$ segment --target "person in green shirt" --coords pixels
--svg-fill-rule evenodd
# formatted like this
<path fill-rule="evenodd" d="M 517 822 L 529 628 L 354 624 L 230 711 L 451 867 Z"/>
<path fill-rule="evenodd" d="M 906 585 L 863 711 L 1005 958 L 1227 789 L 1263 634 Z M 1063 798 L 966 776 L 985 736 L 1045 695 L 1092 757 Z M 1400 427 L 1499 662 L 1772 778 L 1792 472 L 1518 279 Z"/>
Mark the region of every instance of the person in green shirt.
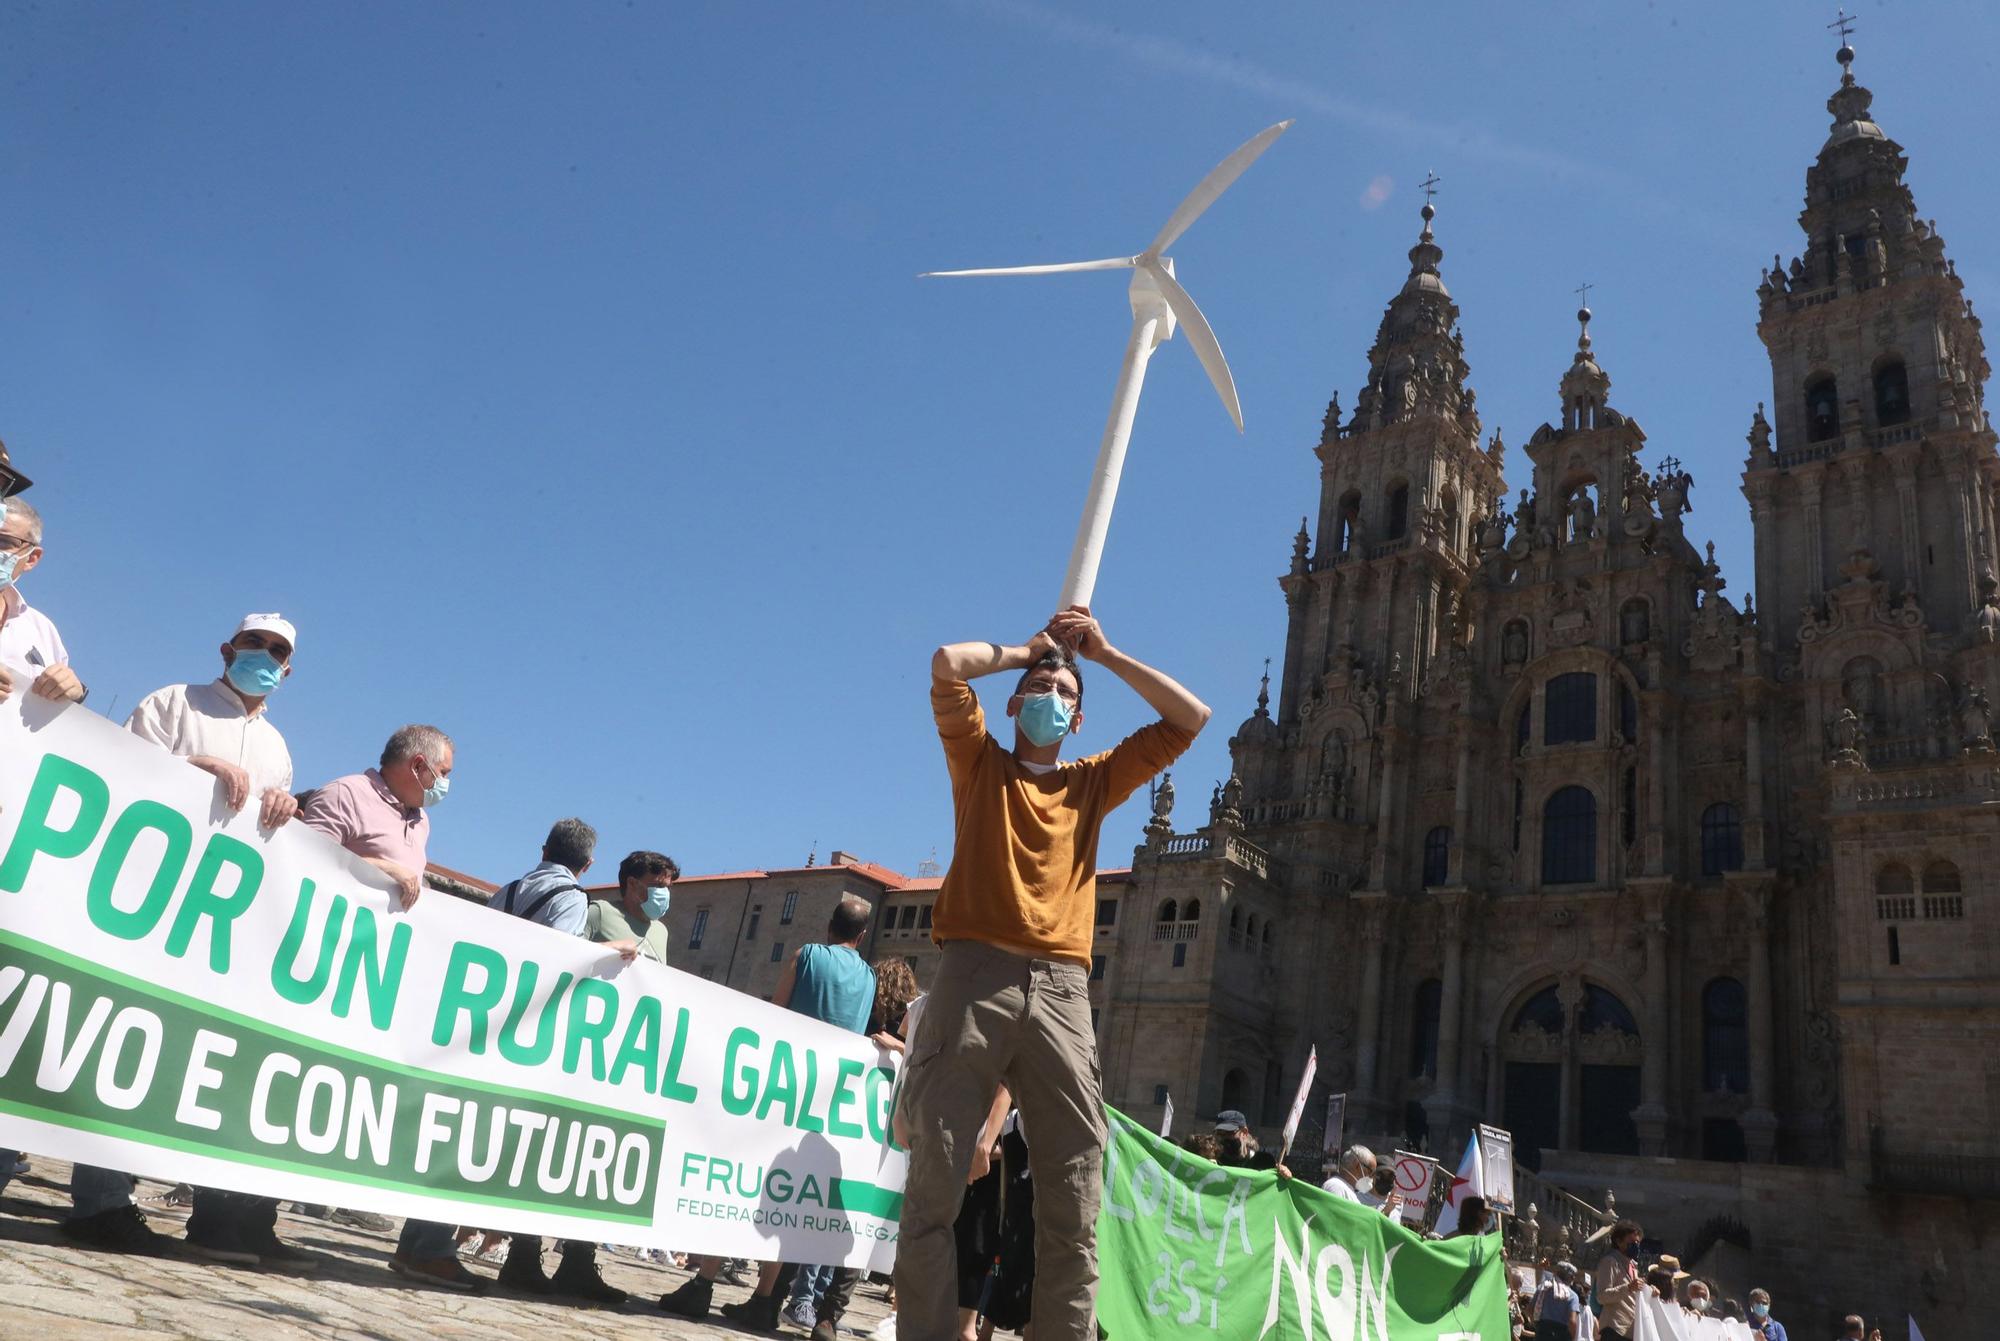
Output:
<path fill-rule="evenodd" d="M 615 945 L 631 957 L 642 956 L 665 965 L 669 946 L 668 930 L 664 920 L 668 909 L 672 880 L 679 877 L 679 867 L 670 857 L 644 850 L 631 853 L 619 865 L 618 898 L 590 901 L 582 934 L 590 941 Z"/>

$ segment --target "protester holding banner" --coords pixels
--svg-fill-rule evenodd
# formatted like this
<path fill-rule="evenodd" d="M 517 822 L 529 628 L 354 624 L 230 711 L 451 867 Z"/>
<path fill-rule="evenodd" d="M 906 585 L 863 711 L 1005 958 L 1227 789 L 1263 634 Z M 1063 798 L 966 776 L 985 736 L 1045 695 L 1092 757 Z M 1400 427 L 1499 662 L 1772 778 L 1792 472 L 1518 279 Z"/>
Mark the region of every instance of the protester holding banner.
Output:
<path fill-rule="evenodd" d="M 830 918 L 826 943 L 802 945 L 796 950 L 772 997 L 773 1004 L 859 1034 L 867 1034 L 877 995 L 877 974 L 859 954 L 859 945 L 873 916 L 873 906 L 855 894 L 843 895 Z M 810 1329 L 816 1341 L 832 1341 L 862 1273 L 855 1267 L 826 1268 L 825 1284 L 820 1286 L 821 1270 L 816 1264 L 794 1267 L 793 1281 L 803 1280 L 789 1300 L 799 1310 L 788 1319 Z M 767 1263 L 751 1298 L 720 1310 L 729 1319 L 765 1330 L 776 1330 L 780 1309 L 777 1289 L 783 1265 Z M 816 1305 L 810 1324 L 804 1316 L 806 1305 Z"/>
<path fill-rule="evenodd" d="M 1542 1283 L 1534 1298 L 1533 1320 L 1537 1341 L 1576 1341 L 1579 1336 L 1581 1303 L 1573 1287 L 1577 1273 L 1575 1265 L 1564 1260 L 1557 1263 L 1550 1278 Z"/>
<path fill-rule="evenodd" d="M 86 694 L 68 663 L 68 653 L 53 622 L 24 601 L 17 582 L 39 564 L 44 555 L 42 519 L 37 509 L 16 494 L 0 495 L 0 702 L 20 687 L 43 698 L 81 701 Z M 118 1240 L 103 1245 L 125 1251 L 158 1252 L 162 1240 L 146 1226 L 143 1215 L 133 1206 L 130 1211 L 97 1221 L 93 1228 Z M 0 1192 L 24 1166 L 17 1151 L 0 1149 Z M 0 484 L 21 478 L 6 469 L 4 447 L 0 447 Z"/>
<path fill-rule="evenodd" d="M 620 863 L 617 900 L 591 900 L 587 910 L 582 934 L 589 940 L 621 947 L 629 941 L 637 956 L 665 965 L 668 957 L 669 939 L 665 919 L 670 902 L 671 881 L 679 878 L 680 868 L 671 858 L 657 852 L 641 850 L 632 852 Z"/>
<path fill-rule="evenodd" d="M 1276 1156 L 1260 1148 L 1244 1114 L 1236 1110 L 1224 1110 L 1217 1115 L 1213 1136 L 1217 1144 L 1216 1162 L 1224 1167 L 1252 1169 L 1274 1169 L 1277 1164 Z"/>
<path fill-rule="evenodd" d="M 430 830 L 428 810 L 445 799 L 456 756 L 451 739 L 435 726 L 412 723 L 395 731 L 384 746 L 378 767 L 338 778 L 311 793 L 299 813 L 302 821 L 393 879 L 406 908 L 414 906 L 421 892 Z M 389 1267 L 396 1273 L 468 1293 L 483 1290 L 485 1282 L 465 1269 L 457 1257 L 452 1225 L 407 1218 Z"/>
<path fill-rule="evenodd" d="M 567 935 L 586 935 L 588 899 L 578 881 L 593 863 L 596 830 L 582 820 L 574 817 L 556 821 L 543 843 L 540 863 L 524 876 L 495 892 L 488 906 Z M 624 1303 L 628 1295 L 604 1281 L 596 1261 L 597 1243 L 583 1239 L 563 1239 L 560 1264 L 552 1277 L 543 1273 L 541 1236 L 514 1234 L 497 1279 L 502 1286 L 533 1295 L 567 1295 L 612 1308 Z M 622 956 L 629 960 L 637 956 L 638 942 L 629 938 L 616 944 Z"/>
<path fill-rule="evenodd" d="M 1006 1083 L 1029 1130 L 1038 1224 L 1035 1323 L 1039 1341 L 1092 1341 L 1097 1271 L 1095 1241 L 1106 1131 L 1088 989 L 1095 907 L 1096 853 L 1101 824 L 1111 811 L 1190 746 L 1211 712 L 1175 681 L 1114 649 L 1087 608 L 1074 605 L 1021 647 L 979 642 L 941 646 L 933 656 L 931 698 L 953 791 L 955 852 L 936 901 L 933 936 L 944 952 L 910 1061 L 904 1101 L 914 1130 L 896 1271 L 901 1316 L 909 1336 L 926 1341 L 952 1335 L 956 1320 L 953 1228 L 989 1095 Z M 1161 718 L 1106 752 L 1063 766 L 1060 747 L 1084 722 L 1078 656 L 1106 668 L 1133 688 Z M 1016 726 L 1011 750 L 993 738 L 970 680 L 1005 671 L 1021 671 L 1005 710 Z"/>
<path fill-rule="evenodd" d="M 1376 1163 L 1375 1156 L 1366 1146 L 1354 1145 L 1348 1147 L 1342 1154 L 1334 1174 L 1322 1183 L 1322 1189 L 1344 1200 L 1361 1203 L 1362 1199 L 1358 1189 L 1363 1182 L 1367 1182 L 1371 1189 Z"/>
<path fill-rule="evenodd" d="M 261 828 L 274 829 L 287 823 L 299 808 L 292 794 L 293 768 L 287 744 L 269 718 L 267 700 L 291 673 L 297 641 L 295 625 L 277 613 L 246 614 L 220 652 L 223 672 L 213 683 L 169 685 L 143 698 L 127 720 L 127 730 L 214 776 L 222 804 L 234 814 L 255 801 Z M 275 1234 L 279 1199 L 195 1186 L 185 1239 L 196 1251 L 213 1260 L 247 1266 L 266 1264 L 295 1269 L 317 1267 L 319 1257 L 284 1243 Z M 77 1185 L 104 1172 L 78 1167 Z M 120 1174 L 126 1191 L 129 1195 L 131 1176 Z"/>
<path fill-rule="evenodd" d="M 1610 1249 L 1597 1262 L 1594 1279 L 1594 1292 L 1601 1305 L 1600 1334 L 1604 1341 L 1630 1341 L 1635 1320 L 1638 1295 L 1647 1287 L 1637 1261 L 1643 1229 L 1636 1221 L 1625 1219 L 1615 1222 L 1610 1235 Z"/>

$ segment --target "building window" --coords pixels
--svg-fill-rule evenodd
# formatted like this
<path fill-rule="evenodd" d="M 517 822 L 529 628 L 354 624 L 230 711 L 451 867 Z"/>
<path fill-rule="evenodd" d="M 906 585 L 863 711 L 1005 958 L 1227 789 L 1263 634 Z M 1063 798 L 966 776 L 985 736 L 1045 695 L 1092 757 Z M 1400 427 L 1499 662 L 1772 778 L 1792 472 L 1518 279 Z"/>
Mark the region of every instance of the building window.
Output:
<path fill-rule="evenodd" d="M 1180 921 L 1188 923 L 1195 923 L 1200 921 L 1201 905 L 1199 899 L 1189 899 L 1181 910 Z"/>
<path fill-rule="evenodd" d="M 1512 822 L 1512 851 L 1517 854 L 1521 851 L 1523 826 L 1524 804 L 1524 783 L 1518 778 L 1515 783 Z"/>
<path fill-rule="evenodd" d="M 1748 1071 L 1747 1010 L 1745 988 L 1739 980 L 1724 977 L 1711 981 L 1704 990 L 1702 1000 L 1703 1021 L 1702 1032 L 1704 1089 L 1710 1093 L 1747 1093 Z"/>
<path fill-rule="evenodd" d="M 1449 854 L 1452 830 L 1445 826 L 1438 826 L 1428 830 L 1423 845 L 1422 872 L 1422 887 L 1427 888 L 1442 886 L 1447 882 L 1449 873 Z"/>
<path fill-rule="evenodd" d="M 1900 965 L 1900 951 L 1899 928 L 1892 925 L 1887 930 L 1887 941 L 1888 963 L 1893 966 Z"/>
<path fill-rule="evenodd" d="M 1118 905 L 1117 900 L 1101 899 L 1097 902 L 1096 923 L 1097 927 L 1110 927 L 1115 925 Z"/>
<path fill-rule="evenodd" d="M 1391 488 L 1388 500 L 1387 526 L 1384 539 L 1392 541 L 1403 538 L 1407 531 L 1409 507 L 1409 486 L 1405 483 L 1399 483 Z"/>
<path fill-rule="evenodd" d="M 926 903 L 920 908 L 918 925 L 919 929 L 930 929 L 933 924 L 933 907 L 932 903 Z"/>
<path fill-rule="evenodd" d="M 1530 743 L 1532 710 L 1532 698 L 1528 703 L 1524 703 L 1516 719 L 1515 741 L 1517 754 L 1525 750 Z"/>
<path fill-rule="evenodd" d="M 688 949 L 693 950 L 701 948 L 709 918 L 710 910 L 706 907 L 701 907 L 696 910 L 688 942 Z"/>
<path fill-rule="evenodd" d="M 1889 359 L 1876 369 L 1873 379 L 1877 424 L 1884 427 L 1905 423 L 1910 417 L 1910 409 L 1906 370 L 1900 359 Z"/>
<path fill-rule="evenodd" d="M 1159 907 L 1156 917 L 1156 923 L 1171 923 L 1178 920 L 1178 906 L 1175 900 L 1168 899 L 1163 901 Z"/>
<path fill-rule="evenodd" d="M 1268 960 L 1272 949 L 1272 924 L 1267 920 L 1261 934 L 1261 942 L 1262 954 Z"/>
<path fill-rule="evenodd" d="M 916 905 L 904 905 L 900 913 L 899 930 L 909 930 L 914 928 L 917 911 Z"/>
<path fill-rule="evenodd" d="M 1838 392 L 1836 379 L 1829 374 L 1810 379 L 1805 386 L 1807 441 L 1816 442 L 1831 439 L 1840 433 Z"/>
<path fill-rule="evenodd" d="M 784 941 L 778 941 L 772 943 L 770 958 L 770 962 L 780 962 L 783 957 L 784 951 Z"/>
<path fill-rule="evenodd" d="M 781 911 L 781 925 L 792 925 L 795 916 L 799 895 L 797 891 L 788 891 L 784 898 Z"/>
<path fill-rule="evenodd" d="M 1441 1015 L 1441 982 L 1434 979 L 1421 983 L 1415 994 L 1411 1039 L 1410 1076 L 1435 1078 L 1437 1074 L 1438 1044 Z"/>
<path fill-rule="evenodd" d="M 1542 881 L 1546 884 L 1590 883 L 1596 879 L 1596 803 L 1593 794 L 1585 788 L 1573 785 L 1561 788 L 1550 796 L 1544 807 L 1542 846 Z"/>
<path fill-rule="evenodd" d="M 1719 802 L 1706 807 L 1700 819 L 1700 842 L 1701 872 L 1703 876 L 1714 876 L 1724 872 L 1741 870 L 1743 861 L 1742 828 L 1736 807 L 1731 803 Z"/>
<path fill-rule="evenodd" d="M 1340 501 L 1337 525 L 1336 552 L 1345 553 L 1357 543 L 1359 534 L 1361 497 L 1358 491 L 1350 491 Z"/>
<path fill-rule="evenodd" d="M 753 905 L 747 925 L 745 940 L 754 942 L 757 937 L 761 916 L 761 905 Z"/>
<path fill-rule="evenodd" d="M 1090 981 L 1102 981 L 1105 975 L 1106 967 L 1106 957 L 1101 955 L 1093 955 L 1090 976 Z"/>
<path fill-rule="evenodd" d="M 1597 685 L 1597 675 L 1592 672 L 1571 672 L 1551 677 L 1544 689 L 1544 745 L 1551 745 L 1595 740 Z"/>
<path fill-rule="evenodd" d="M 1961 879 L 1958 868 L 1951 862 L 1940 859 L 1928 863 L 1924 868 L 1922 884 L 1922 912 L 1925 920 L 1958 920 L 1964 917 Z"/>
<path fill-rule="evenodd" d="M 1172 967 L 1179 968 L 1185 966 L 1187 946 L 1186 942 L 1176 942 L 1173 946 Z"/>
<path fill-rule="evenodd" d="M 1618 681 L 1619 697 L 1619 733 L 1622 740 L 1628 744 L 1636 742 L 1638 717 L 1636 699 L 1629 685 L 1621 679 Z"/>
<path fill-rule="evenodd" d="M 1891 863 L 1879 869 L 1875 879 L 1876 909 L 1878 920 L 1887 921 L 1910 920 L 1915 918 L 1917 909 L 1913 880 L 1909 868 L 1899 863 Z"/>

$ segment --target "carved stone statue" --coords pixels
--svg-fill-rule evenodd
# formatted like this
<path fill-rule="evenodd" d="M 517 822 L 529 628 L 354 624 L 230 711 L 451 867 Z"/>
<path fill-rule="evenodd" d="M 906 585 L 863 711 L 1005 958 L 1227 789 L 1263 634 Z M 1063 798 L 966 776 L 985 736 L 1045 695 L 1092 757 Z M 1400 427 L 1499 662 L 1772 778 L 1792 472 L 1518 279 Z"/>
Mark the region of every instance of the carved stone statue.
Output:
<path fill-rule="evenodd" d="M 1842 706 L 1828 724 L 1829 741 L 1833 749 L 1831 761 L 1836 768 L 1862 768 L 1866 765 L 1862 752 L 1865 745 L 1865 730 L 1862 720 L 1851 707 Z"/>
<path fill-rule="evenodd" d="M 1519 620 L 1508 622 L 1503 633 L 1503 661 L 1510 666 L 1524 664 L 1528 654 L 1527 638 L 1524 624 Z"/>
<path fill-rule="evenodd" d="M 1990 753 L 1996 748 L 1991 733 L 1991 708 L 1982 686 L 1967 684 L 1962 690 L 1957 703 L 1956 712 L 1962 748 L 1967 752 Z"/>
<path fill-rule="evenodd" d="M 1590 540 L 1594 535 L 1596 523 L 1595 505 L 1587 488 L 1578 488 L 1568 501 L 1567 510 L 1572 529 L 1572 540 L 1580 543 Z"/>
<path fill-rule="evenodd" d="M 1163 774 L 1160 783 L 1154 791 L 1152 809 L 1154 819 L 1161 822 L 1169 822 L 1175 802 L 1175 789 L 1171 779 L 1171 771 Z"/>

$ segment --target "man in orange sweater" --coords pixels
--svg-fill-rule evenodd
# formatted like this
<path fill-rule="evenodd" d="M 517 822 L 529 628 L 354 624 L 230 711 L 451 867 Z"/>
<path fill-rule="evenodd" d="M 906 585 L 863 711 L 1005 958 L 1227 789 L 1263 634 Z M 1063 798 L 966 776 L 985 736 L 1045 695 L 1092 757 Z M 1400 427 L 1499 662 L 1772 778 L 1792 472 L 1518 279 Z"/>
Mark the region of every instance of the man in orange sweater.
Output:
<path fill-rule="evenodd" d="M 909 1056 L 902 1106 L 910 1127 L 910 1162 L 895 1271 L 900 1335 L 911 1341 L 943 1341 L 958 1336 L 954 1226 L 993 1096 L 1004 1083 L 1019 1109 L 1036 1193 L 1036 1270 L 1033 1311 L 1036 1341 L 1094 1341 L 1095 1235 L 1106 1129 L 1088 992 L 1099 832 L 1106 815 L 1189 747 L 1211 710 L 1175 681 L 1111 647 L 1086 607 L 1059 612 L 1025 647 L 979 642 L 943 646 L 932 657 L 932 704 L 951 779 L 955 816 L 954 856 L 935 905 L 933 938 L 944 950 Z M 1106 752 L 1060 764 L 1062 740 L 1083 725 L 1080 657 L 1107 669 L 1131 686 L 1161 717 Z M 969 680 L 1007 671 L 1023 671 L 1005 708 L 1015 727 L 1011 751 L 992 736 Z"/>

